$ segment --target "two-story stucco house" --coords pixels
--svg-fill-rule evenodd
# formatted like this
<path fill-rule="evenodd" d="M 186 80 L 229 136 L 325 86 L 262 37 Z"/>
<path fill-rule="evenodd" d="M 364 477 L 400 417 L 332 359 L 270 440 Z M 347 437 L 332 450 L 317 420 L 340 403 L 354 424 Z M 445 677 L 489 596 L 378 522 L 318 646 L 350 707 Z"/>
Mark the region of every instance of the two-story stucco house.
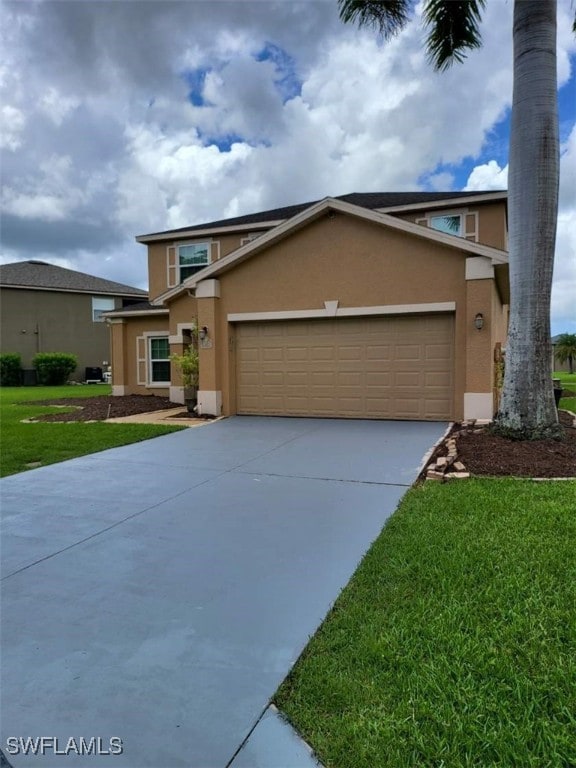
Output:
<path fill-rule="evenodd" d="M 192 328 L 198 328 L 200 365 L 199 410 L 204 414 L 246 414 L 436 420 L 492 417 L 495 408 L 494 349 L 506 339 L 509 297 L 506 192 L 356 193 L 136 238 L 148 248 L 150 304 L 110 313 L 114 394 L 168 394 L 174 402 L 183 402 L 183 388 L 169 357 L 190 343 Z"/>

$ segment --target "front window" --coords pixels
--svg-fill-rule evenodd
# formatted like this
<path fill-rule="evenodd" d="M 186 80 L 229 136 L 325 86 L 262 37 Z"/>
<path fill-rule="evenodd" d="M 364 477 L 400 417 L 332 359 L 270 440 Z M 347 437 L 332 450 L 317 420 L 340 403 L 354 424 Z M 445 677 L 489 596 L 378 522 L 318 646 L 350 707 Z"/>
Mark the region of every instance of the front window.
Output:
<path fill-rule="evenodd" d="M 104 322 L 103 313 L 115 310 L 115 302 L 114 298 L 108 298 L 92 297 L 92 318 L 93 322 Z"/>
<path fill-rule="evenodd" d="M 197 243 L 178 246 L 178 260 L 180 276 L 180 283 L 210 264 L 210 243 Z"/>
<path fill-rule="evenodd" d="M 430 218 L 430 227 L 440 232 L 458 236 L 462 236 L 462 225 L 461 216 L 459 215 L 454 215 L 434 216 Z"/>
<path fill-rule="evenodd" d="M 149 337 L 150 383 L 170 384 L 170 354 L 169 339 L 167 335 L 163 337 Z"/>

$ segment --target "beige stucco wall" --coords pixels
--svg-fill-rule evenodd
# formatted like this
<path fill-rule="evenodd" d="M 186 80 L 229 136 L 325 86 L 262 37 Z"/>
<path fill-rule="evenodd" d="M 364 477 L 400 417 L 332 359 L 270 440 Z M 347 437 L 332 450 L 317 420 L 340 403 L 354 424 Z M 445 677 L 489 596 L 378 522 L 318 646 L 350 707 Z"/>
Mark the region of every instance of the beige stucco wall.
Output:
<path fill-rule="evenodd" d="M 37 352 L 61 352 L 75 354 L 78 359 L 78 365 L 71 379 L 83 381 L 86 367 L 103 367 L 103 362 L 110 360 L 109 332 L 105 322 L 92 322 L 92 295 L 63 292 L 2 288 L 0 301 L 1 345 L 2 352 L 13 352 L 21 354 L 23 368 L 32 368 L 32 359 Z M 123 300 L 115 298 L 115 307 L 120 308 Z M 99 297 L 108 298 L 100 295 L 94 294 Z"/>
<path fill-rule="evenodd" d="M 339 300 L 339 307 L 349 307 L 448 302 L 456 302 L 456 322 L 455 417 L 460 419 L 465 380 L 466 334 L 464 321 L 466 308 L 465 255 L 461 252 L 345 215 L 335 215 L 312 223 L 261 254 L 257 255 L 220 276 L 221 299 L 199 299 L 199 323 L 203 305 L 212 305 L 217 313 L 214 349 L 209 357 L 201 349 L 201 389 L 223 390 L 223 413 L 235 413 L 235 380 L 234 327 L 227 322 L 227 314 L 232 313 L 324 308 L 324 301 Z M 490 304 L 485 311 L 490 315 Z"/>
<path fill-rule="evenodd" d="M 112 383 L 114 387 L 122 387 L 120 394 L 155 394 L 164 397 L 168 396 L 168 389 L 164 387 L 149 387 L 137 384 L 138 378 L 137 366 L 138 362 L 137 347 L 137 338 L 147 332 L 169 333 L 169 319 L 167 314 L 160 316 L 146 316 L 125 319 L 122 323 L 117 321 L 111 324 L 112 350 Z"/>

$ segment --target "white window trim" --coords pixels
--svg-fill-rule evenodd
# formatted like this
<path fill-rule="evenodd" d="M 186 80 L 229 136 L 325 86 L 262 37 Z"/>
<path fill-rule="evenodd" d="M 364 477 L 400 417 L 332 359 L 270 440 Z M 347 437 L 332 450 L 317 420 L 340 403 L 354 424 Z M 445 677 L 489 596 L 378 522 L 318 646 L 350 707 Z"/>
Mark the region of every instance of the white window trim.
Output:
<path fill-rule="evenodd" d="M 115 301 L 114 297 L 92 295 L 92 323 L 102 323 L 106 322 L 106 318 L 104 317 L 104 313 L 114 311 L 115 307 Z M 95 306 L 95 302 L 102 302 L 108 305 L 104 308 Z M 101 312 L 100 316 L 96 320 L 95 312 Z"/>
<path fill-rule="evenodd" d="M 242 322 L 268 320 L 281 320 L 341 317 L 358 317 L 376 315 L 388 315 L 421 314 L 455 312 L 457 303 L 453 302 L 425 303 L 400 305 L 390 305 L 359 307 L 338 308 L 338 302 L 332 301 L 325 301 L 325 309 L 294 310 L 265 312 L 241 313 L 229 313 L 226 318 L 230 322 Z"/>
<path fill-rule="evenodd" d="M 151 331 L 153 332 L 146 332 L 142 335 L 145 337 L 146 357 L 146 386 L 149 388 L 169 388 L 171 383 L 170 381 L 162 382 L 157 382 L 152 380 L 152 369 L 151 342 L 151 338 L 166 338 L 169 340 L 169 333 Z"/>

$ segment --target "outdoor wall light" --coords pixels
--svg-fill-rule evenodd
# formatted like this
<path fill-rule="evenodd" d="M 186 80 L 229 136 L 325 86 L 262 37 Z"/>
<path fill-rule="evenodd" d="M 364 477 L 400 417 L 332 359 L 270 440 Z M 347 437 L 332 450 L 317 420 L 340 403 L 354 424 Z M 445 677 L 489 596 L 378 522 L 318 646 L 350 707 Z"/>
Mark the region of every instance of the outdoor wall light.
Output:
<path fill-rule="evenodd" d="M 474 319 L 474 323 L 475 327 L 477 330 L 481 330 L 484 326 L 484 317 L 482 313 L 477 313 Z"/>
<path fill-rule="evenodd" d="M 199 329 L 198 334 L 199 339 L 202 341 L 206 339 L 208 335 L 208 330 L 207 326 L 204 326 Z"/>

